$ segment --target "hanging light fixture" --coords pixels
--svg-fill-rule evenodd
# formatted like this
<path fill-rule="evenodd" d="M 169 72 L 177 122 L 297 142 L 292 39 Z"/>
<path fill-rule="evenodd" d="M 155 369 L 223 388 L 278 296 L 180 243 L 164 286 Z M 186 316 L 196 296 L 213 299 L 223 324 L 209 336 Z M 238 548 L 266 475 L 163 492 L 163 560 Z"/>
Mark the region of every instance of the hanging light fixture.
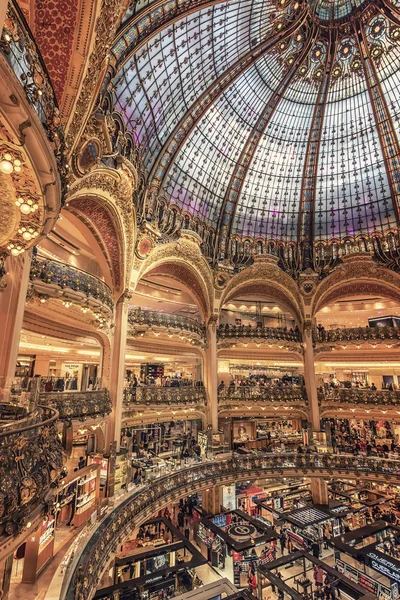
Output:
<path fill-rule="evenodd" d="M 25 215 L 29 215 L 29 214 L 34 212 L 38 209 L 38 205 L 35 201 L 30 198 L 28 199 L 21 197 L 20 197 L 16 200 L 15 205 L 19 208 L 21 213 Z"/>
<path fill-rule="evenodd" d="M 11 175 L 14 171 L 18 174 L 21 170 L 22 163 L 19 159 L 14 157 L 12 153 L 8 151 L 0 154 L 0 171 L 7 175 Z"/>
<path fill-rule="evenodd" d="M 7 248 L 12 256 L 18 256 L 24 252 L 24 248 L 22 248 L 22 246 L 11 243 L 11 244 L 8 245 Z"/>
<path fill-rule="evenodd" d="M 25 241 L 29 241 L 34 238 L 38 235 L 38 232 L 32 227 L 24 227 L 26 226 L 19 228 L 19 232 L 22 236 Z"/>

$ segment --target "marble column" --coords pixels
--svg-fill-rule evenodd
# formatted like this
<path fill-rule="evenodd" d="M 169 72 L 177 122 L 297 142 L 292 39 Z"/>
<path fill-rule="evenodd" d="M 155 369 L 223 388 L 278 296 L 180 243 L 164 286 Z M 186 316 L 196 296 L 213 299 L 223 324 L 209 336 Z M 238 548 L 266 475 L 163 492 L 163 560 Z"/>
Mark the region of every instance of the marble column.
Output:
<path fill-rule="evenodd" d="M 8 257 L 6 261 L 7 274 L 4 278 L 5 288 L 0 294 L 0 402 L 8 399 L 12 382 L 14 378 L 16 363 L 18 354 L 20 337 L 23 321 L 26 297 L 28 288 L 31 259 L 31 253 L 28 252 L 18 257 Z"/>
<path fill-rule="evenodd" d="M 218 432 L 218 385 L 217 372 L 218 368 L 217 349 L 217 318 L 212 316 L 207 325 L 207 346 L 205 359 L 206 375 L 206 383 L 208 394 L 208 424 L 212 426 L 212 432 L 214 433 Z"/>
<path fill-rule="evenodd" d="M 117 453 L 120 448 L 120 434 L 122 418 L 125 366 L 125 361 L 127 334 L 128 305 L 130 297 L 130 293 L 124 293 L 118 300 L 115 307 L 115 319 L 114 332 L 112 344 L 111 363 L 109 387 L 113 408 L 112 412 L 109 418 L 109 422 L 107 439 L 108 445 L 115 441 Z"/>
<path fill-rule="evenodd" d="M 311 493 L 314 504 L 329 505 L 329 498 L 327 482 L 324 479 L 312 477 L 311 480 Z"/>
<path fill-rule="evenodd" d="M 222 486 L 213 486 L 206 490 L 203 490 L 201 494 L 202 498 L 202 507 L 208 514 L 213 515 L 220 513 L 221 509 L 222 501 Z"/>
<path fill-rule="evenodd" d="M 105 335 L 101 340 L 101 348 L 99 376 L 101 379 L 101 387 L 109 389 L 110 385 L 111 369 L 111 358 L 112 354 L 111 339 Z"/>
<path fill-rule="evenodd" d="M 303 332 L 304 354 L 304 374 L 309 406 L 310 421 L 314 432 L 320 432 L 320 413 L 318 401 L 317 386 L 315 370 L 315 360 L 313 347 L 312 332 L 310 327 L 306 327 Z"/>

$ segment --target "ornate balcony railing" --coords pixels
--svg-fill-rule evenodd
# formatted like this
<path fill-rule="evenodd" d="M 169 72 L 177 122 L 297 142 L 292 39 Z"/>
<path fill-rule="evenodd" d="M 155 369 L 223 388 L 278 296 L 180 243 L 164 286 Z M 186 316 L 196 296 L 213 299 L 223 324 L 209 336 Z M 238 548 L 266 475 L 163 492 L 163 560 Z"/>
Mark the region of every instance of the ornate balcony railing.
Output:
<path fill-rule="evenodd" d="M 400 405 L 400 391 L 378 390 L 351 388 L 329 388 L 325 390 L 319 390 L 318 397 L 321 404 L 341 403 L 350 404 L 368 404 L 390 406 L 396 406 Z"/>
<path fill-rule="evenodd" d="M 286 385 L 282 386 L 274 385 L 269 386 L 242 386 L 234 388 L 227 387 L 219 391 L 218 398 L 220 404 L 225 404 L 237 401 L 261 403 L 267 402 L 286 403 L 300 402 L 306 405 L 307 401 L 307 394 L 304 386 L 294 385 Z"/>
<path fill-rule="evenodd" d="M 45 407 L 38 407 L 33 423 L 27 424 L 15 422 L 13 427 L 5 431 L 0 431 L 0 534 L 14 535 L 23 530 L 34 510 L 47 500 L 52 486 L 58 479 L 63 465 L 63 451 L 55 425 L 58 415 L 56 410 Z"/>
<path fill-rule="evenodd" d="M 302 341 L 301 332 L 297 330 L 280 328 L 261 327 L 241 326 L 226 326 L 222 325 L 218 327 L 218 338 L 222 340 L 227 339 L 240 339 L 244 338 L 252 340 L 271 340 L 295 342 L 299 343 Z"/>
<path fill-rule="evenodd" d="M 54 285 L 61 296 L 70 297 L 63 291 L 66 290 L 76 293 L 79 300 L 88 303 L 92 300 L 106 307 L 112 311 L 114 306 L 113 301 L 112 292 L 108 285 L 100 279 L 66 263 L 37 256 L 33 258 L 30 273 L 30 280 L 34 283 L 39 281 L 49 285 Z"/>
<path fill-rule="evenodd" d="M 206 333 L 205 326 L 198 322 L 197 320 L 186 317 L 148 310 L 143 310 L 139 307 L 130 310 L 128 316 L 128 321 L 135 333 L 143 332 L 150 328 L 165 328 L 172 333 L 182 332 L 187 337 L 193 336 L 192 341 L 196 338 L 204 342 Z"/>
<path fill-rule="evenodd" d="M 28 408 L 26 407 L 8 403 L 2 403 L 0 406 L 0 433 L 6 433 L 11 431 L 16 428 L 21 428 L 35 424 L 40 420 L 41 413 L 36 409 L 28 413 Z"/>
<path fill-rule="evenodd" d="M 45 392 L 40 394 L 40 403 L 44 405 L 54 407 L 59 413 L 59 418 L 63 420 L 71 420 L 76 419 L 83 420 L 90 417 L 95 418 L 100 416 L 104 416 L 111 413 L 112 405 L 110 395 L 107 389 L 81 392 L 77 391 L 65 392 Z"/>
<path fill-rule="evenodd" d="M 153 514 L 170 503 L 176 502 L 179 498 L 213 485 L 219 485 L 255 478 L 274 477 L 278 475 L 295 476 L 329 476 L 335 474 L 348 475 L 356 479 L 373 479 L 385 481 L 400 482 L 400 461 L 355 456 L 319 454 L 255 454 L 244 457 L 233 455 L 227 459 L 203 463 L 160 477 L 129 496 L 109 515 L 102 522 L 88 541 L 82 551 L 76 554 L 76 562 L 73 568 L 67 571 L 65 589 L 59 597 L 63 600 L 90 600 L 93 596 L 105 566 L 110 556 L 123 541 L 130 536 L 137 527 Z"/>
<path fill-rule="evenodd" d="M 0 49 L 11 67 L 25 92 L 28 101 L 38 116 L 52 146 L 57 163 L 61 179 L 63 197 L 67 190 L 67 161 L 65 155 L 65 148 L 64 133 L 55 93 L 53 89 L 49 75 L 33 36 L 19 7 L 15 0 L 9 0 L 0 45 Z"/>
<path fill-rule="evenodd" d="M 367 327 L 347 328 L 331 330 L 320 329 L 316 328 L 313 333 L 314 341 L 318 343 L 363 341 L 375 341 L 386 340 L 400 341 L 400 329 L 386 326 L 387 327 Z"/>
<path fill-rule="evenodd" d="M 157 405 L 166 404 L 171 405 L 202 404 L 206 404 L 207 395 L 204 387 L 193 387 L 189 386 L 175 387 L 144 386 L 140 387 L 132 388 L 124 390 L 124 401 L 126 404 L 149 405 Z"/>

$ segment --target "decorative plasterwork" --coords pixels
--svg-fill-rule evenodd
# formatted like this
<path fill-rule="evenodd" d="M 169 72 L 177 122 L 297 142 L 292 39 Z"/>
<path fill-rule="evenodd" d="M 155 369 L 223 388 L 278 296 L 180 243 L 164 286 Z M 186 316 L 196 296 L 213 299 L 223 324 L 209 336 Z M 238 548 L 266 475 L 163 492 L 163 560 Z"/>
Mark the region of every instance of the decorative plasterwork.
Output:
<path fill-rule="evenodd" d="M 141 265 L 139 270 L 138 281 L 147 273 L 160 274 L 174 278 L 182 283 L 190 289 L 197 299 L 203 318 L 208 318 L 212 312 L 214 296 L 213 278 L 211 270 L 200 249 L 196 234 L 193 232 L 182 231 L 180 239 L 175 242 L 168 243 L 164 245 L 156 246 L 149 254 L 147 258 Z"/>
<path fill-rule="evenodd" d="M 375 263 L 367 253 L 363 254 L 360 253 L 343 257 L 343 263 L 333 272 L 320 282 L 316 290 L 312 303 L 312 315 L 314 315 L 324 306 L 338 299 L 346 296 L 359 294 L 374 295 L 381 295 L 399 302 L 400 300 L 400 275 Z"/>
<path fill-rule="evenodd" d="M 120 23 L 123 14 L 128 3 L 128 0 L 102 0 L 98 18 L 95 29 L 95 40 L 92 52 L 88 60 L 88 65 L 81 89 L 80 94 L 75 106 L 74 116 L 68 127 L 68 135 L 67 140 L 69 146 L 72 150 L 79 139 L 79 134 L 82 130 L 86 120 L 90 115 L 105 73 L 107 65 L 109 48 L 115 35 L 116 30 Z"/>
<path fill-rule="evenodd" d="M 34 30 L 35 38 L 48 71 L 50 75 L 57 99 L 61 100 L 67 80 L 67 76 L 72 55 L 75 33 L 77 25 L 80 0 L 35 0 L 34 7 Z"/>
<path fill-rule="evenodd" d="M 120 170 L 99 168 L 92 171 L 72 186 L 71 194 L 68 200 L 68 207 L 75 212 L 95 228 L 95 234 L 103 248 L 106 247 L 109 261 L 111 265 L 115 283 L 117 289 L 128 286 L 132 267 L 136 229 L 136 217 L 132 199 L 132 185 L 135 181 L 128 161 L 123 161 Z"/>
<path fill-rule="evenodd" d="M 0 170 L 0 253 L 10 254 L 20 248 L 19 253 L 32 245 L 33 240 L 37 240 L 42 230 L 47 217 L 45 203 L 40 183 L 35 173 L 35 169 L 28 155 L 21 145 L 20 141 L 7 125 L 4 120 L 0 120 L 0 160 L 10 157 L 9 163 L 13 165 L 13 173 L 7 174 Z M 21 203 L 25 202 L 34 209 L 28 214 L 24 214 L 16 204 L 17 201 Z M 23 235 L 32 235 L 27 240 Z"/>
<path fill-rule="evenodd" d="M 261 256 L 254 258 L 254 264 L 233 277 L 226 286 L 221 298 L 221 307 L 227 302 L 237 296 L 245 293 L 260 294 L 275 299 L 288 308 L 295 318 L 299 326 L 300 326 L 304 312 L 302 299 L 300 295 L 298 287 L 291 277 L 283 272 L 277 265 L 277 259 L 273 257 Z"/>

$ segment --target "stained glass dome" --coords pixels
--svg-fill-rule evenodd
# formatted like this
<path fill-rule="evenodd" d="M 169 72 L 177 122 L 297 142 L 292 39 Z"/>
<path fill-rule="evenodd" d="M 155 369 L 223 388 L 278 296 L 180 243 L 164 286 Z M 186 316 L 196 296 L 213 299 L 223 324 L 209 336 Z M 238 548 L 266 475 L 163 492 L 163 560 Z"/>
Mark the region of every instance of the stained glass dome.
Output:
<path fill-rule="evenodd" d="M 397 228 L 400 195 L 399 184 L 399 113 L 400 3 L 372 3 L 360 0 L 234 0 L 223 2 L 194 0 L 182 3 L 178 0 L 163 3 L 144 0 L 129 8 L 113 48 L 106 88 L 111 97 L 112 109 L 120 114 L 139 147 L 145 171 L 147 196 L 157 197 L 215 230 L 218 253 L 225 254 L 231 239 L 276 240 L 297 244 L 365 236 Z"/>

